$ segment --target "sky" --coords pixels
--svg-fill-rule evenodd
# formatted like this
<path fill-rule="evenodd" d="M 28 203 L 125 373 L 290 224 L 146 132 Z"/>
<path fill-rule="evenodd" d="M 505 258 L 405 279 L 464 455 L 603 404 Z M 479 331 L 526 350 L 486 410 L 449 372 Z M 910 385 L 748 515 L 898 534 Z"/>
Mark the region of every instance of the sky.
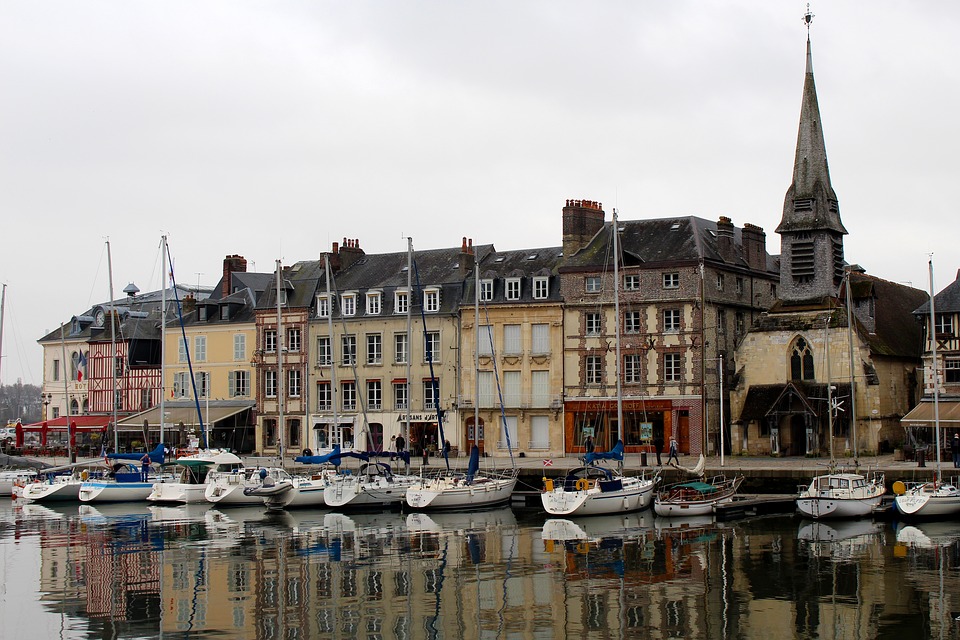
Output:
<path fill-rule="evenodd" d="M 783 199 L 792 177 L 805 59 L 805 1 L 537 1 L 115 0 L 6 0 L 0 6 L 0 282 L 7 284 L 0 382 L 42 383 L 42 353 L 35 340 L 111 295 L 106 247 L 109 239 L 114 294 L 133 281 L 143 292 L 161 288 L 159 238 L 167 234 L 178 282 L 214 286 L 221 275 L 224 255 L 243 254 L 251 271 L 271 272 L 275 263 L 314 259 L 345 238 L 356 239 L 367 253 L 404 252 L 411 236 L 415 250 L 459 246 L 463 237 L 504 250 L 561 245 L 561 210 L 566 199 L 594 199 L 626 220 L 692 215 L 758 225 L 767 232 L 767 252 L 778 254 Z M 951 186 L 960 174 L 960 37 L 960 2 L 831 0 L 811 3 L 813 61 L 830 169 L 845 229 L 845 258 L 879 277 L 928 290 L 931 253 L 938 291 L 954 280 L 960 267 L 957 206 Z"/>

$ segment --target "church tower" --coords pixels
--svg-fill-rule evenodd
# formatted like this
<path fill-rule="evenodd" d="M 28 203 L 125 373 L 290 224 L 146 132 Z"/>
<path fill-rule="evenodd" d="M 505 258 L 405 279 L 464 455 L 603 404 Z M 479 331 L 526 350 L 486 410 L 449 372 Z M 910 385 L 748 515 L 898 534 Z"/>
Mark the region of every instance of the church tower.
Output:
<path fill-rule="evenodd" d="M 838 200 L 830 179 L 813 71 L 809 26 L 812 14 L 804 16 L 808 26 L 805 75 L 793 177 L 793 181 L 785 196 L 782 219 L 775 232 L 781 235 L 781 265 L 778 298 L 788 305 L 815 301 L 836 295 L 844 273 L 843 237 L 847 232 L 840 219 Z"/>

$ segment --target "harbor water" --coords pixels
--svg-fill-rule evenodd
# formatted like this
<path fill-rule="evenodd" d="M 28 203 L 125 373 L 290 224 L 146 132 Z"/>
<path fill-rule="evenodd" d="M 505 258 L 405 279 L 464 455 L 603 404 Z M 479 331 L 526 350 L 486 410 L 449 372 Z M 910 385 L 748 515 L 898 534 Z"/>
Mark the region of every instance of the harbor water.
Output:
<path fill-rule="evenodd" d="M 552 519 L 537 511 L 502 509 L 470 513 L 428 514 L 398 512 L 343 514 L 319 510 L 270 513 L 261 508 L 218 509 L 207 506 L 85 505 L 45 506 L 4 502 L 0 507 L 0 638 L 619 638 L 960 638 L 960 522 L 919 524 L 871 521 L 816 523 L 793 516 L 768 516 L 721 523 L 709 518 L 670 521 L 645 513 L 574 520 Z"/>

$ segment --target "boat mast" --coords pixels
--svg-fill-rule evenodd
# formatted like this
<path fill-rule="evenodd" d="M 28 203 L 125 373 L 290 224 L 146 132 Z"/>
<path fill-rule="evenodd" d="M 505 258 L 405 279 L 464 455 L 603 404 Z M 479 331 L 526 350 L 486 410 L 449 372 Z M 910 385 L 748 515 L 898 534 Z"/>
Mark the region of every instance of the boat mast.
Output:
<path fill-rule="evenodd" d="M 614 303 L 615 317 L 614 321 L 615 331 L 615 350 L 616 360 L 615 367 L 617 411 L 617 441 L 621 441 L 622 435 L 623 417 L 622 394 L 621 365 L 620 324 L 619 299 L 619 254 L 618 237 L 619 233 L 618 222 L 618 214 L 615 207 L 612 212 L 613 220 L 613 264 L 614 286 Z"/>
<path fill-rule="evenodd" d="M 479 321 L 479 303 L 480 295 L 479 288 L 480 284 L 479 273 L 479 264 L 475 262 L 475 299 L 474 312 L 475 334 L 474 370 L 475 380 L 474 422 L 473 437 L 473 445 L 479 446 L 479 406 L 480 392 L 479 369 L 480 332 Z"/>
<path fill-rule="evenodd" d="M 111 330 L 111 363 L 113 382 L 112 404 L 113 410 L 114 452 L 119 452 L 119 439 L 117 425 L 118 417 L 116 397 L 117 389 L 117 376 L 116 365 L 117 351 L 115 327 L 113 323 L 115 315 L 113 279 L 112 274 L 112 260 L 110 242 L 107 238 L 106 243 L 108 266 L 109 299 Z"/>
<path fill-rule="evenodd" d="M 333 299 L 331 293 L 331 289 L 330 254 L 326 255 L 325 264 L 327 308 L 328 313 L 327 318 L 329 337 L 329 344 L 330 348 L 329 355 L 330 359 L 329 362 L 331 374 L 331 403 L 333 419 L 333 429 L 330 433 L 329 443 L 332 449 L 334 432 L 337 434 L 337 442 L 342 443 L 337 406 L 337 386 L 336 367 L 333 356 L 334 350 Z"/>
<path fill-rule="evenodd" d="M 407 388 L 406 401 L 406 417 L 403 429 L 406 446 L 412 452 L 410 440 L 411 408 L 411 379 L 412 341 L 412 305 L 413 299 L 412 266 L 413 244 L 412 237 L 408 237 L 407 266 L 407 297 L 406 320 L 406 384 Z M 409 463 L 405 463 L 406 469 L 409 473 Z"/>
<path fill-rule="evenodd" d="M 829 446 L 830 456 L 830 468 L 832 473 L 835 459 L 834 446 L 834 418 L 833 420 L 834 410 L 832 392 L 832 388 L 829 341 L 830 318 L 829 314 L 826 319 L 824 332 L 825 336 L 825 360 L 827 387 L 828 427 Z"/>
<path fill-rule="evenodd" d="M 172 269 L 168 270 L 167 258 L 169 249 L 167 243 L 167 236 L 162 234 L 161 239 L 162 266 L 161 283 L 160 333 L 161 337 L 161 384 L 159 425 L 160 433 L 160 442 L 164 443 L 164 427 L 166 415 L 165 410 L 165 349 L 166 301 L 166 294 L 171 278 Z M 189 354 L 187 347 L 185 333 L 183 337 L 185 351 Z M 207 444 L 204 437 L 204 444 Z M 201 430 L 203 425 L 201 421 Z"/>
<path fill-rule="evenodd" d="M 930 333 L 932 360 L 934 411 L 934 416 L 936 447 L 936 473 L 935 482 L 939 483 L 941 479 L 941 452 L 939 406 L 939 391 L 938 366 L 936 340 L 936 332 L 934 300 L 934 285 L 932 255 L 929 260 L 930 313 L 930 318 L 931 322 Z"/>
<path fill-rule="evenodd" d="M 281 302 L 281 260 L 276 260 L 276 302 L 277 324 L 275 346 L 277 357 L 277 373 L 276 384 L 278 411 L 278 421 L 277 434 L 278 440 L 277 449 L 280 460 L 280 466 L 284 467 L 283 449 L 285 430 L 284 420 L 283 375 L 283 344 Z"/>
<path fill-rule="evenodd" d="M 848 335 L 850 378 L 851 415 L 850 417 L 853 436 L 853 450 L 855 466 L 859 466 L 859 454 L 857 440 L 857 418 L 856 395 L 856 386 L 854 344 L 853 336 L 854 332 L 852 304 L 852 293 L 851 289 L 852 279 L 852 271 L 848 268 L 846 276 L 846 304 L 848 331 Z"/>
<path fill-rule="evenodd" d="M 2 369 L 2 365 L 3 327 L 4 318 L 5 300 L 5 296 L 7 284 L 3 282 L 2 287 L 2 294 L 0 294 L 0 369 Z M 2 384 L 2 376 L 0 376 L 0 384 Z"/>
<path fill-rule="evenodd" d="M 64 387 L 66 414 L 68 457 L 71 463 L 76 461 L 72 447 L 71 428 L 71 420 L 72 420 L 68 382 L 68 377 L 66 374 L 66 350 L 63 325 L 61 322 L 60 327 L 60 337 L 62 357 L 64 364 Z"/>

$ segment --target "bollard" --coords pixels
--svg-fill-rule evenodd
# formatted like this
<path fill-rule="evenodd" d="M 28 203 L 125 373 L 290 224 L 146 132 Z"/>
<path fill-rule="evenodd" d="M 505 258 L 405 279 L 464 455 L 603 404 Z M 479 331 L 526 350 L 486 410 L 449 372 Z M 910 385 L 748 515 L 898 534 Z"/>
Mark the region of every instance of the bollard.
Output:
<path fill-rule="evenodd" d="M 647 465 L 647 450 L 642 450 L 640 456 L 640 463 L 641 467 L 646 467 Z"/>

